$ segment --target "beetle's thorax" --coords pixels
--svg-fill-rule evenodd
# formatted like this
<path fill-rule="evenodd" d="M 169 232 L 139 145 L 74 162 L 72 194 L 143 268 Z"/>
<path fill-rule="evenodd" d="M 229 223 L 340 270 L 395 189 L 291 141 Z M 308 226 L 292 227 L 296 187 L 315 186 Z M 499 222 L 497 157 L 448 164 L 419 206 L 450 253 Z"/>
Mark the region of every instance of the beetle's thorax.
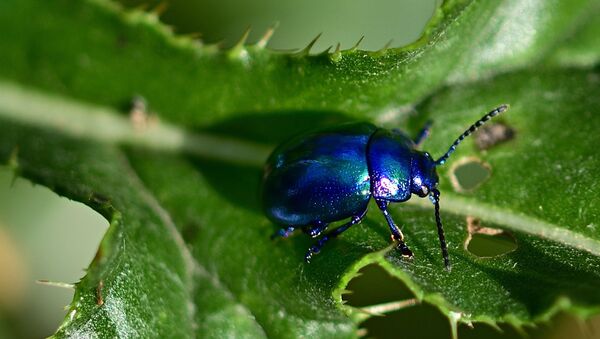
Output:
<path fill-rule="evenodd" d="M 411 166 L 411 193 L 423 197 L 427 196 L 431 190 L 437 186 L 439 178 L 436 171 L 436 166 L 435 162 L 427 152 L 415 152 L 412 159 Z"/>

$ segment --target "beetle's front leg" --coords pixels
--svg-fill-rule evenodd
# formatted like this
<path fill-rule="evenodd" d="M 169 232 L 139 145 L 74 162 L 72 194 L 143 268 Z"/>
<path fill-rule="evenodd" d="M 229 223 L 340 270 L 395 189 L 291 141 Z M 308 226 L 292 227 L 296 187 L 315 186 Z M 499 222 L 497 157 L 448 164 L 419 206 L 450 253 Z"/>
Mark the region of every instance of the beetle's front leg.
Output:
<path fill-rule="evenodd" d="M 404 242 L 404 236 L 402 232 L 398 226 L 394 222 L 389 213 L 387 209 L 388 202 L 384 200 L 376 200 L 378 206 L 382 212 L 387 222 L 391 232 L 391 237 L 393 241 L 397 243 L 397 249 L 400 250 L 401 254 L 406 257 L 413 257 L 413 253 Z"/>

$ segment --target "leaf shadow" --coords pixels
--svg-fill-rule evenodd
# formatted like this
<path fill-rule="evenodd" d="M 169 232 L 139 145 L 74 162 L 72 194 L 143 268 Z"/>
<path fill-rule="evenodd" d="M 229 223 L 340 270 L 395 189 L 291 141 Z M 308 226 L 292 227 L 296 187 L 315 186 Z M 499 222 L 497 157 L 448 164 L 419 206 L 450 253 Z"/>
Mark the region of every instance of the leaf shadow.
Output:
<path fill-rule="evenodd" d="M 280 111 L 267 114 L 244 114 L 237 117 L 225 120 L 200 131 L 206 133 L 225 136 L 232 138 L 272 145 L 274 147 L 279 143 L 308 130 L 316 129 L 345 122 L 352 121 L 352 119 L 338 112 L 324 111 Z M 260 194 L 262 168 L 238 165 L 221 161 L 201 158 L 188 155 L 188 160 L 206 177 L 208 182 L 216 192 L 234 205 L 253 211 L 261 211 Z"/>
<path fill-rule="evenodd" d="M 277 144 L 288 139 L 293 136 L 311 130 L 326 127 L 345 122 L 356 121 L 353 118 L 336 111 L 326 111 L 306 110 L 300 111 L 291 110 L 287 111 L 278 111 L 267 113 L 255 113 L 241 114 L 235 117 L 227 119 L 201 130 L 213 134 L 224 135 L 238 139 L 276 145 Z"/>

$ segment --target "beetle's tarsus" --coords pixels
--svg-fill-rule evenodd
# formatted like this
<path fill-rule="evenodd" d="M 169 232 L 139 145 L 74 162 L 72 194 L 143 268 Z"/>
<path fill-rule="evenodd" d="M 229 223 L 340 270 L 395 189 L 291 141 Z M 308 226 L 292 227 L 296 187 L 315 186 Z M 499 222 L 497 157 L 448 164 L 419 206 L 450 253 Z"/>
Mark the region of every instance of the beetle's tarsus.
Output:
<path fill-rule="evenodd" d="M 329 238 L 326 234 L 323 238 L 319 239 L 319 240 L 316 244 L 311 247 L 310 247 L 305 256 L 305 261 L 310 264 L 310 261 L 314 255 L 319 253 L 324 244 L 329 240 Z"/>
<path fill-rule="evenodd" d="M 452 266 L 449 260 L 446 257 L 445 264 L 445 268 L 447 272 L 451 272 L 452 268 Z"/>
<path fill-rule="evenodd" d="M 404 242 L 401 241 L 397 243 L 396 249 L 399 250 L 403 257 L 412 258 L 414 257 L 413 253 L 409 248 Z"/>

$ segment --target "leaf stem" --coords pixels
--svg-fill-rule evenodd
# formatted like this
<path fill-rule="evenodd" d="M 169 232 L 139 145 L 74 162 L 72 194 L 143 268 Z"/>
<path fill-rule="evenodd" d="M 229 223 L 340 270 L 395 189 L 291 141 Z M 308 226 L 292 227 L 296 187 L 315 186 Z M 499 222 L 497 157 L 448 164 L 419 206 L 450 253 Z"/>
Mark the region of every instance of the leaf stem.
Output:
<path fill-rule="evenodd" d="M 455 214 L 466 216 L 473 216 L 486 221 L 498 224 L 510 229 L 534 235 L 579 249 L 586 251 L 596 256 L 600 256 L 600 241 L 587 237 L 584 235 L 552 223 L 496 206 L 479 201 L 476 201 L 450 193 L 445 193 L 441 202 L 443 211 L 451 212 Z M 431 204 L 428 200 L 420 199 L 410 199 L 406 203 L 416 206 L 429 208 Z"/>
<path fill-rule="evenodd" d="M 89 104 L 62 97 L 51 95 L 29 88 L 22 87 L 11 83 L 0 81 L 0 118 L 8 119 L 27 126 L 49 129 L 76 138 L 89 139 L 105 143 L 119 145 L 132 145 L 165 152 L 179 152 L 251 166 L 262 166 L 271 150 L 268 146 L 205 133 L 191 133 L 177 126 L 161 121 L 157 121 L 142 129 L 136 127 L 134 123 L 124 115 L 113 109 Z"/>

